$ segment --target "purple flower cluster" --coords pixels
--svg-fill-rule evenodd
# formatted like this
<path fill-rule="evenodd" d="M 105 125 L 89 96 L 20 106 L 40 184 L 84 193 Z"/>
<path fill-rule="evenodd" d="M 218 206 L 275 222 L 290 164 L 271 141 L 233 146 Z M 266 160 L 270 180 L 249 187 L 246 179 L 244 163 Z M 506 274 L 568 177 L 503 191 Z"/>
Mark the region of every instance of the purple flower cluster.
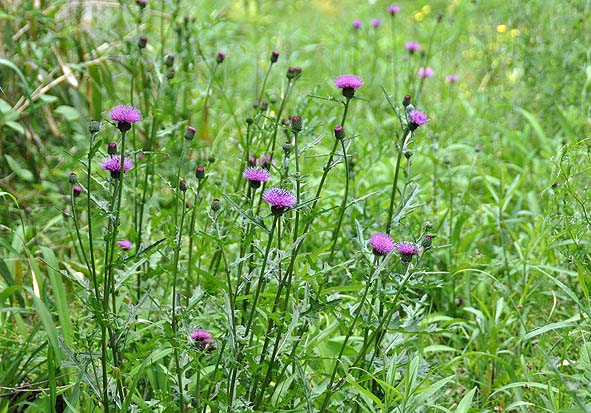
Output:
<path fill-rule="evenodd" d="M 344 89 L 350 88 L 353 89 L 359 89 L 363 84 L 363 80 L 358 77 L 354 75 L 350 74 L 343 74 L 345 75 L 338 76 L 335 80 L 335 84 L 337 88 Z"/>
<path fill-rule="evenodd" d="M 361 20 L 357 19 L 352 22 L 352 27 L 357 30 L 361 28 L 363 24 Z"/>
<path fill-rule="evenodd" d="M 362 79 L 354 75 L 350 74 L 346 74 L 339 76 L 335 79 L 335 83 L 336 87 L 342 89 L 342 93 L 345 98 L 349 99 L 353 98 L 356 89 L 360 88 L 363 84 Z"/>
<path fill-rule="evenodd" d="M 428 78 L 432 77 L 434 73 L 432 68 L 430 67 L 420 67 L 418 70 L 418 76 L 421 78 Z"/>
<path fill-rule="evenodd" d="M 369 242 L 372 248 L 375 255 L 379 256 L 387 254 L 393 251 L 395 244 L 391 237 L 387 234 L 379 232 L 376 232 L 370 237 Z"/>
<path fill-rule="evenodd" d="M 454 74 L 451 74 L 446 77 L 446 81 L 451 84 L 452 83 L 456 83 L 458 79 L 458 75 Z"/>
<path fill-rule="evenodd" d="M 371 25 L 372 27 L 377 28 L 381 26 L 382 22 L 380 19 L 376 18 L 375 18 L 371 20 Z"/>
<path fill-rule="evenodd" d="M 251 187 L 254 189 L 259 188 L 262 182 L 267 182 L 271 176 L 268 170 L 260 167 L 249 167 L 244 171 L 243 175 L 249 182 Z"/>
<path fill-rule="evenodd" d="M 121 240 L 117 242 L 118 246 L 123 250 L 126 251 L 130 250 L 132 246 L 132 242 L 128 240 Z"/>
<path fill-rule="evenodd" d="M 212 341 L 212 335 L 207 331 L 202 329 L 198 329 L 189 334 L 193 345 L 202 351 L 206 351 L 210 352 L 216 349 L 217 345 Z"/>
<path fill-rule="evenodd" d="M 400 10 L 400 8 L 399 7 L 395 5 L 392 5 L 387 8 L 388 13 L 390 13 L 390 15 L 395 16 Z"/>
<path fill-rule="evenodd" d="M 274 187 L 266 190 L 263 194 L 263 200 L 271 206 L 271 210 L 274 215 L 281 215 L 287 211 L 291 207 L 295 205 L 298 199 L 290 192 L 284 189 Z"/>
<path fill-rule="evenodd" d="M 141 113 L 135 107 L 127 105 L 120 105 L 111 109 L 109 115 L 112 120 L 117 123 L 117 127 L 123 132 L 127 131 L 131 128 L 131 124 L 138 122 L 142 119 Z"/>
<path fill-rule="evenodd" d="M 403 241 L 403 242 L 396 243 L 397 250 L 401 257 L 401 260 L 405 263 L 409 263 L 412 259 L 413 256 L 418 254 L 418 250 L 414 244 L 410 242 Z"/>
<path fill-rule="evenodd" d="M 121 171 L 121 155 L 116 155 L 105 158 L 102 163 L 102 169 L 110 172 L 113 178 L 119 178 Z M 133 162 L 129 157 L 125 157 L 123 161 L 123 167 L 125 173 L 133 168 Z"/>
<path fill-rule="evenodd" d="M 419 110 L 413 109 L 408 112 L 409 121 L 410 119 L 409 126 L 410 130 L 413 131 L 421 125 L 422 125 L 428 122 L 428 119 L 426 114 Z"/>
<path fill-rule="evenodd" d="M 405 47 L 410 54 L 412 54 L 421 50 L 422 48 L 420 44 L 420 43 L 412 41 L 405 43 Z"/>

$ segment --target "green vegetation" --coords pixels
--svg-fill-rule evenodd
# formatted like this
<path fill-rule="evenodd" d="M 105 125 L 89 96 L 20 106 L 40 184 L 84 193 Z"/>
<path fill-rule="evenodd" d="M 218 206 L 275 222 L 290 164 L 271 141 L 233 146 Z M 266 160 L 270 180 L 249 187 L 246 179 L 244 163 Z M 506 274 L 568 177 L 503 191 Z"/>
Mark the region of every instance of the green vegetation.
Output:
<path fill-rule="evenodd" d="M 0 413 L 25 412 L 511 412 L 591 412 L 591 190 L 591 108 L 588 97 L 591 91 L 591 1 L 401 0 L 390 15 L 390 3 L 325 0 L 290 1 L 245 0 L 80 2 L 2 0 L 0 18 Z M 350 73 L 364 80 L 361 87 L 338 89 L 335 78 Z M 250 164 L 262 181 L 259 187 L 242 174 Z M 430 121 L 422 123 L 414 109 L 425 112 Z M 122 153 L 130 162 L 121 174 Z M 281 187 L 290 194 L 264 192 Z"/>

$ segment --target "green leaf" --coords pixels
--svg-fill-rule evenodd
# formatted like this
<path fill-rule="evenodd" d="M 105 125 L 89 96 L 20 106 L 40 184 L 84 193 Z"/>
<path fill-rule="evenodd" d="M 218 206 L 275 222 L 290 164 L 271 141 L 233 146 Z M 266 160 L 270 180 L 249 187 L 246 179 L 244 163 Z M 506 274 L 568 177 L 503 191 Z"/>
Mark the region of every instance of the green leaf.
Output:
<path fill-rule="evenodd" d="M 42 246 L 41 249 L 45 262 L 47 268 L 47 272 L 52 286 L 55 304 L 62 329 L 62 333 L 65 343 L 70 347 L 72 343 L 73 332 L 66 291 L 61 275 L 58 269 L 59 265 L 58 261 L 53 251 L 46 247 Z"/>
<path fill-rule="evenodd" d="M 20 178 L 25 181 L 32 181 L 33 179 L 33 175 L 29 170 L 22 168 L 16 160 L 6 153 L 5 155 L 4 155 L 11 170 Z"/>
<path fill-rule="evenodd" d="M 73 122 L 78 121 L 80 117 L 80 113 L 74 108 L 69 106 L 63 105 L 61 105 L 54 110 L 54 113 L 61 115 L 65 120 Z"/>
<path fill-rule="evenodd" d="M 472 404 L 473 398 L 475 393 L 477 389 L 477 387 L 475 387 L 467 393 L 465 395 L 460 402 L 455 412 L 456 413 L 468 413 L 469 410 Z"/>
<path fill-rule="evenodd" d="M 2 58 L 0 58 L 0 66 L 5 66 L 15 71 L 21 80 L 27 96 L 30 100 L 31 99 L 31 95 L 28 83 L 27 82 L 25 77 L 20 69 L 12 62 L 6 59 Z"/>
<path fill-rule="evenodd" d="M 4 124 L 8 127 L 14 130 L 20 134 L 23 135 L 25 134 L 25 130 L 23 126 L 20 124 L 16 122 L 12 121 L 8 121 Z"/>

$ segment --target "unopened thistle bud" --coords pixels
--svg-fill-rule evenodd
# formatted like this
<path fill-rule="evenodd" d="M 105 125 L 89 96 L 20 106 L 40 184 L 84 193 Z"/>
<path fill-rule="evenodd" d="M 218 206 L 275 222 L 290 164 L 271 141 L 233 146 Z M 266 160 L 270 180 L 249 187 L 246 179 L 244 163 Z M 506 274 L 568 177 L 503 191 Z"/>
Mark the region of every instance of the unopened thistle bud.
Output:
<path fill-rule="evenodd" d="M 148 40 L 146 36 L 140 36 L 137 43 L 139 49 L 143 49 L 146 47 Z"/>
<path fill-rule="evenodd" d="M 216 212 L 220 210 L 221 208 L 220 200 L 218 199 L 213 199 L 211 206 L 211 210 L 214 212 Z"/>
<path fill-rule="evenodd" d="M 294 80 L 300 77 L 302 69 L 299 67 L 289 67 L 287 73 L 287 78 L 291 80 Z"/>
<path fill-rule="evenodd" d="M 203 166 L 199 166 L 196 168 L 195 175 L 196 179 L 201 180 L 205 178 L 205 169 Z"/>
<path fill-rule="evenodd" d="M 189 125 L 186 129 L 184 136 L 184 138 L 188 141 L 193 140 L 195 136 L 196 130 L 194 127 L 190 126 Z"/>
<path fill-rule="evenodd" d="M 219 51 L 216 56 L 216 62 L 219 64 L 223 63 L 226 57 L 226 54 L 224 52 L 220 51 Z"/>
<path fill-rule="evenodd" d="M 254 119 L 250 117 L 247 117 L 249 118 L 245 118 L 247 119 L 245 120 L 248 125 L 252 125 L 254 121 Z"/>
<path fill-rule="evenodd" d="M 187 184 L 185 180 L 183 179 L 181 179 L 179 183 L 179 189 L 183 192 L 185 192 L 187 189 Z"/>
<path fill-rule="evenodd" d="M 289 155 L 293 147 L 291 143 L 292 142 L 286 141 L 282 146 L 282 148 L 285 154 L 288 155 Z"/>
<path fill-rule="evenodd" d="M 262 112 L 266 111 L 268 109 L 269 103 L 266 101 L 262 101 L 259 108 L 261 111 Z"/>
<path fill-rule="evenodd" d="M 302 118 L 299 116 L 295 116 L 291 117 L 291 127 L 294 132 L 300 132 L 302 129 Z"/>
<path fill-rule="evenodd" d="M 82 191 L 82 187 L 78 186 L 80 185 L 76 185 L 72 187 L 73 196 L 76 197 L 80 196 L 80 195 Z"/>
<path fill-rule="evenodd" d="M 108 142 L 107 149 L 107 153 L 110 155 L 116 155 L 117 153 L 117 144 L 113 142 L 109 143 Z"/>
<path fill-rule="evenodd" d="M 343 126 L 339 125 L 334 128 L 335 139 L 336 138 L 337 140 L 341 140 L 345 138 L 345 132 Z"/>
<path fill-rule="evenodd" d="M 77 174 L 73 172 L 71 173 L 70 174 L 68 180 L 70 184 L 76 184 L 78 181 Z"/>
<path fill-rule="evenodd" d="M 146 6 L 147 2 L 147 0 L 136 0 L 136 4 L 143 10 Z"/>
<path fill-rule="evenodd" d="M 167 67 L 171 67 L 174 63 L 175 58 L 174 55 L 170 54 L 166 55 L 164 62 L 166 66 Z"/>
<path fill-rule="evenodd" d="M 169 81 L 170 80 L 174 79 L 176 72 L 174 68 L 173 67 L 169 67 L 166 72 L 166 77 Z"/>
<path fill-rule="evenodd" d="M 402 103 L 404 107 L 406 107 L 410 104 L 411 100 L 411 96 L 409 95 L 405 95 L 403 100 Z"/>
<path fill-rule="evenodd" d="M 279 57 L 279 51 L 275 50 L 271 53 L 270 61 L 272 64 L 277 62 Z"/>
<path fill-rule="evenodd" d="M 91 120 L 88 125 L 88 127 L 89 133 L 94 134 L 98 133 L 100 129 L 100 121 L 95 120 Z"/>

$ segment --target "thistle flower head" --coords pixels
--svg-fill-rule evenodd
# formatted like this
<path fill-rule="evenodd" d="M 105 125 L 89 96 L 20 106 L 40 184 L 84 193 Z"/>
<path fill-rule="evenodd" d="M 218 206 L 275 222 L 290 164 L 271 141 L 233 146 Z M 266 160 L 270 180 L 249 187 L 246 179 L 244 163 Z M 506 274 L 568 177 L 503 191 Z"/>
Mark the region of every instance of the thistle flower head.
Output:
<path fill-rule="evenodd" d="M 284 189 L 274 187 L 266 190 L 263 194 L 263 200 L 269 204 L 274 215 L 281 215 L 289 208 L 295 205 L 298 199 L 290 192 Z"/>
<path fill-rule="evenodd" d="M 260 186 L 262 182 L 267 182 L 270 178 L 270 174 L 267 169 L 262 168 L 258 167 L 249 167 L 244 171 L 243 175 L 249 182 L 251 187 L 256 189 Z"/>
<path fill-rule="evenodd" d="M 214 350 L 218 347 L 212 341 L 212 335 L 207 331 L 202 329 L 198 329 L 193 331 L 190 335 L 191 340 L 193 345 L 200 350 L 206 350 L 209 352 Z"/>
<path fill-rule="evenodd" d="M 356 89 L 360 88 L 363 84 L 362 79 L 354 75 L 350 74 L 346 74 L 344 75 L 338 76 L 335 80 L 336 87 L 342 89 L 342 94 L 348 99 L 354 98 L 353 97 Z"/>
<path fill-rule="evenodd" d="M 419 110 L 413 109 L 408 112 L 408 116 L 410 121 L 409 124 L 409 128 L 413 131 L 421 125 L 427 123 L 429 119 L 428 119 L 426 114 Z"/>
<path fill-rule="evenodd" d="M 429 78 L 433 76 L 434 72 L 432 68 L 430 67 L 420 67 L 418 70 L 418 76 L 421 78 Z"/>
<path fill-rule="evenodd" d="M 395 16 L 400 10 L 400 8 L 399 7 L 395 5 L 392 5 L 387 8 L 388 13 L 390 13 L 390 15 Z"/>
<path fill-rule="evenodd" d="M 391 237 L 387 234 L 379 232 L 376 232 L 370 237 L 369 242 L 373 250 L 374 254 L 379 256 L 387 254 L 393 251 L 395 244 Z"/>
<path fill-rule="evenodd" d="M 401 257 L 401 260 L 405 263 L 409 263 L 414 255 L 418 254 L 418 250 L 414 244 L 410 242 L 403 241 L 395 244 L 397 250 Z"/>
<path fill-rule="evenodd" d="M 449 83 L 453 83 L 457 82 L 458 78 L 458 75 L 454 74 L 451 74 L 446 77 L 446 81 Z"/>
<path fill-rule="evenodd" d="M 410 41 L 405 44 L 405 47 L 409 53 L 413 54 L 414 53 L 421 50 L 421 46 L 418 42 Z"/>
<path fill-rule="evenodd" d="M 355 29 L 360 29 L 362 26 L 363 25 L 361 20 L 357 19 L 355 19 L 352 23 L 352 27 Z"/>
<path fill-rule="evenodd" d="M 118 246 L 123 250 L 126 251 L 130 250 L 132 246 L 132 242 L 128 240 L 121 240 L 117 242 Z"/>
<path fill-rule="evenodd" d="M 121 155 L 113 155 L 115 156 L 110 156 L 104 159 L 102 163 L 102 169 L 110 172 L 113 178 L 119 178 L 121 171 Z M 125 157 L 123 161 L 123 172 L 127 172 L 133 168 L 133 162 L 129 157 Z"/>
<path fill-rule="evenodd" d="M 127 105 L 120 105 L 111 109 L 109 116 L 113 121 L 117 122 L 117 126 L 122 132 L 126 132 L 131 128 L 131 124 L 138 122 L 142 119 L 141 113 L 135 107 Z"/>
<path fill-rule="evenodd" d="M 350 74 L 339 75 L 335 80 L 335 84 L 337 88 L 344 89 L 348 88 L 355 89 L 359 89 L 363 84 L 363 80 L 358 77 L 354 75 Z"/>
<path fill-rule="evenodd" d="M 371 25 L 372 27 L 377 28 L 381 26 L 382 22 L 380 19 L 376 18 L 375 18 L 371 20 Z"/>

